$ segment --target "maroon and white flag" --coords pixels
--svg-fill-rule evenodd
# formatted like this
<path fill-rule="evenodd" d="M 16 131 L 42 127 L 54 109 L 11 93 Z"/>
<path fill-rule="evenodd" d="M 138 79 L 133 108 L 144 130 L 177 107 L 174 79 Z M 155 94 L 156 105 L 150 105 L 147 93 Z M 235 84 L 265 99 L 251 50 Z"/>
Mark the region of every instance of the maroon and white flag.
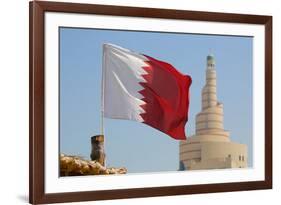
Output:
<path fill-rule="evenodd" d="M 170 64 L 153 58 L 149 56 L 137 53 L 112 44 L 103 44 L 103 79 L 102 102 L 102 111 L 107 118 L 122 119 L 132 120 L 144 123 L 165 133 L 175 139 L 180 140 L 186 139 L 185 130 L 185 125 L 188 119 L 189 99 L 189 90 L 192 80 L 190 76 L 184 75 L 178 71 Z"/>

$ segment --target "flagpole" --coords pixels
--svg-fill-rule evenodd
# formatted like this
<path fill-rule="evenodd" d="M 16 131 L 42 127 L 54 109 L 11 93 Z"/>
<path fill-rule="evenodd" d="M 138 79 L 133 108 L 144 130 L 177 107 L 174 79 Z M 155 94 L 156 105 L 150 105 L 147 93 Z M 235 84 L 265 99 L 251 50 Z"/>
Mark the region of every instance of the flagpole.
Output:
<path fill-rule="evenodd" d="M 104 148 L 105 149 L 105 144 L 104 127 L 104 89 L 105 89 L 104 87 L 105 69 L 106 64 L 105 59 L 106 59 L 105 56 L 105 50 L 106 48 L 104 43 L 103 45 L 103 49 L 102 47 L 103 51 L 102 50 L 103 54 L 102 59 L 103 57 L 102 62 L 102 71 L 101 88 L 101 134 L 103 137 L 103 146 Z M 106 158 L 105 156 L 104 163 L 105 168 L 106 166 Z M 106 151 L 104 150 L 104 152 Z"/>
<path fill-rule="evenodd" d="M 103 43 L 103 52 L 102 67 L 102 72 L 101 87 L 101 135 L 104 135 L 104 78 L 105 62 L 105 46 Z"/>

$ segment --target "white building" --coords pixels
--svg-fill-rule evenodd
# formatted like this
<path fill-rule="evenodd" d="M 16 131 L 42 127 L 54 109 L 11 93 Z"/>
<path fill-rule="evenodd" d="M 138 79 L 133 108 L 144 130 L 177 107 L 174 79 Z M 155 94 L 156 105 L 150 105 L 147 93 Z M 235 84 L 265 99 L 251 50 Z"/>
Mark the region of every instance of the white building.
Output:
<path fill-rule="evenodd" d="M 196 131 L 195 135 L 188 137 L 186 141 L 180 141 L 180 170 L 216 169 L 231 168 L 242 168 L 247 167 L 248 156 L 247 155 L 247 145 L 231 142 L 228 131 L 224 130 L 223 123 L 223 104 L 217 101 L 216 75 L 215 64 L 215 60 L 213 56 L 209 55 L 207 58 L 206 79 L 206 83 L 202 90 L 202 110 L 196 116 Z"/>

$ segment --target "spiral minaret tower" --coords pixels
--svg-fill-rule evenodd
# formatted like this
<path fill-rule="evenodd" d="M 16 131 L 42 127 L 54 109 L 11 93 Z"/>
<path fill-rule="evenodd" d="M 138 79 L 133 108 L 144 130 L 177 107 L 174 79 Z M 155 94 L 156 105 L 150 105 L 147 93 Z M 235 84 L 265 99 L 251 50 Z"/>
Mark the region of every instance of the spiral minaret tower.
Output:
<path fill-rule="evenodd" d="M 224 119 L 223 104 L 218 101 L 217 96 L 217 80 L 214 55 L 207 55 L 206 74 L 205 84 L 202 90 L 201 97 L 201 111 L 196 116 L 196 123 L 195 134 L 187 138 L 187 140 L 180 142 L 180 170 L 205 169 L 225 168 L 236 167 L 247 167 L 247 145 L 231 142 L 229 136 L 229 132 L 224 129 Z"/>

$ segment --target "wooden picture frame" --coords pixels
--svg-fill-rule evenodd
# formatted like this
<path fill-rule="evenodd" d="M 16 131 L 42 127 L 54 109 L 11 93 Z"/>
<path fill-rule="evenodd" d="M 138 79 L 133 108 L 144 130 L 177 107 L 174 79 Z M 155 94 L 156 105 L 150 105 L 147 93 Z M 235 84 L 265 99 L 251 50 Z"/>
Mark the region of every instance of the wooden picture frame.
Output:
<path fill-rule="evenodd" d="M 30 31 L 29 38 L 30 52 L 29 56 L 30 68 L 30 85 L 29 112 L 30 118 L 29 161 L 29 199 L 32 204 L 67 202 L 97 200 L 160 196 L 191 194 L 235 191 L 265 189 L 272 189 L 272 17 L 268 16 L 237 14 L 191 11 L 162 9 L 112 6 L 86 4 L 34 1 L 29 4 L 30 14 Z M 88 191 L 61 193 L 45 193 L 44 166 L 45 149 L 44 147 L 45 131 L 44 119 L 45 114 L 44 110 L 45 106 L 45 86 L 44 82 L 45 66 L 45 60 L 44 56 L 45 50 L 44 38 L 45 34 L 44 26 L 45 12 L 60 12 L 80 14 L 90 14 L 133 17 L 182 20 L 189 20 L 211 22 L 237 23 L 261 25 L 265 27 L 265 48 L 264 52 L 265 60 L 264 68 L 265 78 L 265 130 L 264 137 L 265 161 L 264 180 L 257 181 L 205 184 L 170 186 L 109 190 Z"/>

